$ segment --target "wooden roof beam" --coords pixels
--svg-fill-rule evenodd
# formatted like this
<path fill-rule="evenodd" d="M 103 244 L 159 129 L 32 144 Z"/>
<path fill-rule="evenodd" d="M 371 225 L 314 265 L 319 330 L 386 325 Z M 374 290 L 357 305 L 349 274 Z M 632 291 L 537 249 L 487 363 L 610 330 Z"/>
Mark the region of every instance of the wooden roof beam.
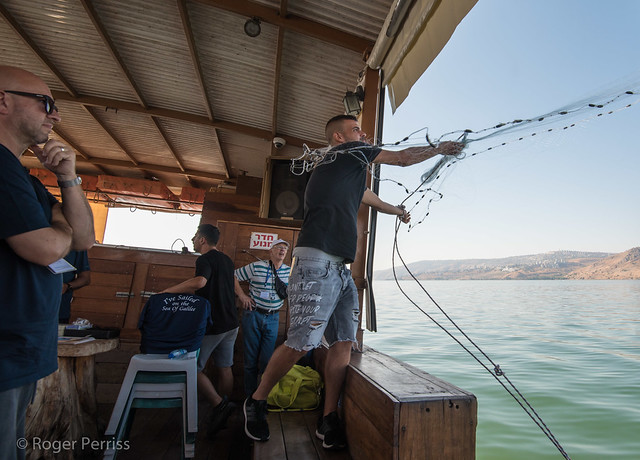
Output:
<path fill-rule="evenodd" d="M 99 165 L 124 168 L 134 168 L 148 172 L 157 172 L 180 175 L 187 175 L 193 177 L 197 177 L 222 181 L 226 181 L 227 177 L 221 174 L 185 169 L 183 172 L 180 168 L 167 166 L 158 165 L 147 163 L 139 163 L 134 166 L 128 161 L 93 157 L 88 160 L 78 160 L 81 162 L 87 162 L 95 165 Z"/>
<path fill-rule="evenodd" d="M 102 128 L 109 136 L 118 146 L 130 160 L 129 167 L 132 165 L 138 167 L 139 163 L 128 151 L 126 147 L 119 141 L 106 124 L 97 117 L 85 106 L 83 106 L 86 111 Z"/>
<path fill-rule="evenodd" d="M 215 120 L 212 104 L 206 87 L 204 81 L 202 67 L 195 43 L 195 39 L 190 21 L 186 4 L 186 0 L 177 0 L 185 34 L 189 48 L 191 57 L 198 82 L 205 101 L 206 110 L 210 121 Z M 227 177 L 230 177 L 231 167 L 231 161 L 219 142 L 219 137 L 215 127 L 213 129 L 217 146 L 221 154 Z"/>
<path fill-rule="evenodd" d="M 139 104 L 99 97 L 81 95 L 74 97 L 63 91 L 52 91 L 53 99 L 77 103 L 86 106 L 106 107 L 148 115 L 211 126 L 217 129 L 238 133 L 271 141 L 273 137 L 271 130 L 252 127 L 236 123 L 217 120 L 210 120 L 206 117 L 168 109 L 149 107 L 145 109 Z M 278 135 L 285 139 L 289 145 L 300 146 L 306 143 L 309 147 L 316 148 L 324 146 L 323 144 L 291 136 Z"/>
<path fill-rule="evenodd" d="M 259 17 L 261 21 L 275 25 L 279 27 L 305 35 L 361 53 L 373 46 L 374 42 L 310 20 L 293 15 L 281 16 L 279 11 L 283 8 L 281 3 L 279 10 L 247 0 L 193 0 L 207 5 L 215 7 L 244 16 L 251 17 Z"/>
<path fill-rule="evenodd" d="M 279 15 L 282 17 L 286 17 L 288 14 L 288 0 L 281 0 L 280 3 L 279 11 Z"/>
<path fill-rule="evenodd" d="M 56 67 L 39 48 L 4 6 L 0 2 L 0 12 L 6 21 L 40 60 L 58 79 L 68 92 L 70 94 L 74 97 L 78 95 L 72 86 Z"/>
<path fill-rule="evenodd" d="M 142 106 L 146 108 L 147 106 L 141 94 L 141 93 L 128 69 L 124 63 L 115 46 L 102 23 L 98 18 L 98 15 L 93 6 L 90 0 L 80 0 L 89 18 L 102 39 L 107 49 L 112 56 L 118 67 L 130 86 L 136 98 Z"/>
<path fill-rule="evenodd" d="M 280 26 L 278 29 L 278 36 L 276 46 L 275 67 L 274 90 L 272 121 L 272 133 L 275 138 L 277 132 L 277 129 L 279 93 L 281 68 L 282 55 L 284 35 L 284 29 Z M 288 0 L 281 0 L 279 7 L 279 15 L 285 18 L 288 14 Z M 276 148 L 272 145 L 271 151 L 273 156 L 275 149 Z"/>
<path fill-rule="evenodd" d="M 158 131 L 158 132 L 163 139 L 168 148 L 179 167 L 182 172 L 183 172 L 186 179 L 191 186 L 195 186 L 190 176 L 185 173 L 186 169 L 182 161 L 176 152 L 176 150 L 173 145 L 169 138 L 156 117 L 151 117 L 152 120 Z"/>
<path fill-rule="evenodd" d="M 273 90 L 274 97 L 273 101 L 272 122 L 272 135 L 275 136 L 277 132 L 277 120 L 279 96 L 280 78 L 281 71 L 282 51 L 282 44 L 284 36 L 284 29 L 280 28 L 278 34 L 277 42 L 276 47 L 275 66 L 274 91 Z"/>
<path fill-rule="evenodd" d="M 198 84 L 205 100 L 205 107 L 210 120 L 214 120 L 212 105 L 207 91 L 204 82 L 201 62 L 196 48 L 195 39 L 190 21 L 186 4 L 186 0 L 177 0 L 178 8 L 179 9 L 185 35 L 189 48 L 190 54 Z"/>
<path fill-rule="evenodd" d="M 83 159 L 90 162 L 92 158 L 85 153 L 84 153 L 82 149 L 74 142 L 68 139 L 68 138 L 58 127 L 54 126 L 53 130 L 57 136 L 61 138 L 65 143 L 72 147 L 77 154 Z M 96 165 L 97 169 L 101 171 L 104 174 L 111 174 L 100 166 Z"/>

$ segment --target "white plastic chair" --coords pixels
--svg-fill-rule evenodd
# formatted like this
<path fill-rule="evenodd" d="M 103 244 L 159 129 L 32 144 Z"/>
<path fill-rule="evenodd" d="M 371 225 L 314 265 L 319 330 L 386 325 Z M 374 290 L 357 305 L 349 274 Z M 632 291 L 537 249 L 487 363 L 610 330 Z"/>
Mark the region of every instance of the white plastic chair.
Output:
<path fill-rule="evenodd" d="M 104 436 L 110 441 L 104 455 L 105 460 L 115 459 L 123 441 L 127 439 L 135 410 L 139 408 L 182 407 L 183 417 L 183 434 L 182 441 L 184 458 L 193 458 L 195 454 L 195 440 L 197 432 L 197 352 L 193 351 L 176 359 L 169 359 L 166 354 L 136 354 L 131 359 L 109 422 Z"/>

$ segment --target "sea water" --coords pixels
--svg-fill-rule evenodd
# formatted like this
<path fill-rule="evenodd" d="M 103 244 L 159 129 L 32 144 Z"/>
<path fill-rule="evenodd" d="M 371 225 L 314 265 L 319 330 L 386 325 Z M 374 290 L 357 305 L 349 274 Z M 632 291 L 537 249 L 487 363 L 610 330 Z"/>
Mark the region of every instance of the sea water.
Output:
<path fill-rule="evenodd" d="M 506 281 L 421 281 L 424 288 L 460 328 L 506 375 L 532 406 L 572 460 L 640 459 L 640 281 Z M 474 394 L 478 400 L 478 417 L 476 459 L 481 460 L 514 460 L 563 459 L 562 455 L 541 430 L 490 373 L 438 326 L 404 297 L 394 281 L 376 281 L 373 285 L 377 308 L 378 333 L 365 332 L 365 344 L 417 367 Z M 415 303 L 468 347 L 473 348 L 446 318 L 414 281 L 401 281 L 400 286 Z"/>

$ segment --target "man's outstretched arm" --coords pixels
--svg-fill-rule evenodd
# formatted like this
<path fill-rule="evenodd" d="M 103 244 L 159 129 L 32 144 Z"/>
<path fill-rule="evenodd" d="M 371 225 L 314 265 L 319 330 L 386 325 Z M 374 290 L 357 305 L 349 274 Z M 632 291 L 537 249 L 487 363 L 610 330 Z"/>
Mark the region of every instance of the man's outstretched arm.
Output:
<path fill-rule="evenodd" d="M 462 143 L 448 141 L 440 143 L 437 147 L 426 146 L 422 147 L 409 147 L 398 151 L 382 150 L 373 162 L 377 163 L 400 166 L 408 166 L 420 163 L 437 155 L 458 155 L 466 145 Z"/>

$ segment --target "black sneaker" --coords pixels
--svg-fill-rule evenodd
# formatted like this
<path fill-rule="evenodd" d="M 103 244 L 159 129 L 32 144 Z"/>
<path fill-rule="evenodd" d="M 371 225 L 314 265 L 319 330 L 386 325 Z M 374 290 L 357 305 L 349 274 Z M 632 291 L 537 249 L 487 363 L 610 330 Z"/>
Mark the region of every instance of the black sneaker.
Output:
<path fill-rule="evenodd" d="M 251 396 L 245 400 L 243 407 L 245 423 L 245 432 L 248 437 L 256 441 L 266 441 L 270 438 L 268 423 L 266 419 L 267 411 L 267 404 L 266 400 L 254 400 Z"/>
<path fill-rule="evenodd" d="M 345 434 L 340 422 L 337 412 L 334 411 L 327 415 L 319 418 L 316 431 L 316 436 L 323 441 L 323 448 L 330 450 L 340 450 L 345 448 L 347 444 Z"/>
<path fill-rule="evenodd" d="M 230 402 L 226 396 L 224 396 L 222 402 L 217 406 L 212 409 L 208 419 L 208 426 L 207 433 L 208 437 L 214 437 L 219 430 L 224 427 L 230 415 L 236 406 L 234 403 Z"/>

